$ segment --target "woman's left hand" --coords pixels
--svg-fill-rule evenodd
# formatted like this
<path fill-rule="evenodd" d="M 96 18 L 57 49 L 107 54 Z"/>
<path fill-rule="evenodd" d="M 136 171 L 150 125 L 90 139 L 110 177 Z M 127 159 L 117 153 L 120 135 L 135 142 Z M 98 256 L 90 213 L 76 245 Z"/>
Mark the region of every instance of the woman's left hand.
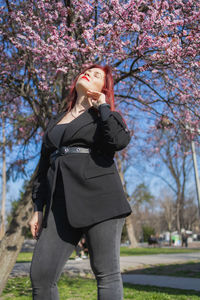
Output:
<path fill-rule="evenodd" d="M 87 92 L 88 100 L 90 104 L 91 105 L 97 108 L 98 108 L 99 105 L 106 103 L 106 98 L 104 93 L 103 95 L 103 93 L 91 90 L 88 90 Z"/>

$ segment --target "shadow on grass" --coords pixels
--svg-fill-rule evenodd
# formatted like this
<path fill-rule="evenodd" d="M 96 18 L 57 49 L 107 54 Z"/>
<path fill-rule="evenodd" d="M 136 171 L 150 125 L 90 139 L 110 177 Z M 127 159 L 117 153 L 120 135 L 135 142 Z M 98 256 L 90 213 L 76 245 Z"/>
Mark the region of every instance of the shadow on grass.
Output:
<path fill-rule="evenodd" d="M 200 278 L 200 261 L 196 262 L 196 261 L 193 262 L 183 263 L 164 265 L 158 265 L 150 267 L 143 268 L 135 270 L 125 272 L 125 274 L 132 274 L 155 275 L 183 277 Z"/>
<path fill-rule="evenodd" d="M 20 263 L 31 263 L 31 261 L 24 260 L 20 260 L 16 262 L 17 264 Z"/>
<path fill-rule="evenodd" d="M 134 285 L 127 283 L 125 283 L 123 284 L 124 288 L 127 288 L 135 290 L 141 292 L 147 292 L 152 293 L 152 292 L 160 294 L 160 293 L 164 293 L 170 296 L 200 296 L 200 292 L 191 290 L 184 290 L 169 288 L 163 287 L 159 287 L 143 285 Z M 188 297 L 187 299 L 189 299 Z"/>

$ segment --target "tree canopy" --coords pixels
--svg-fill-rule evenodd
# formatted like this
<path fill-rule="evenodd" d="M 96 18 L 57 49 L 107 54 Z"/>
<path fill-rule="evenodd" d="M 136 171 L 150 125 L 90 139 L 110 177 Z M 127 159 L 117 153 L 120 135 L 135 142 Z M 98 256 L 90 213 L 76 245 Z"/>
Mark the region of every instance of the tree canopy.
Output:
<path fill-rule="evenodd" d="M 157 124 L 166 116 L 173 125 L 175 135 L 180 126 L 190 137 L 191 131 L 185 129 L 186 125 L 194 128 L 193 136 L 199 127 L 199 75 L 200 33 L 200 2 L 195 0 L 179 0 L 169 1 L 147 0 L 91 0 L 87 1 L 77 0 L 41 0 L 35 1 L 31 0 L 11 1 L 2 1 L 0 9 L 0 28 L 1 34 L 0 45 L 1 49 L 0 62 L 1 97 L 0 110 L 9 119 L 11 135 L 7 137 L 7 142 L 13 145 L 19 145 L 28 148 L 31 142 L 35 144 L 39 141 L 48 119 L 55 113 L 61 110 L 64 106 L 71 82 L 83 67 L 91 63 L 109 64 L 113 69 L 115 77 L 115 98 L 117 109 L 121 110 L 126 117 L 134 119 L 137 130 L 143 129 L 145 134 L 150 130 L 158 130 Z M 18 165 L 22 166 L 25 158 L 18 156 Z"/>

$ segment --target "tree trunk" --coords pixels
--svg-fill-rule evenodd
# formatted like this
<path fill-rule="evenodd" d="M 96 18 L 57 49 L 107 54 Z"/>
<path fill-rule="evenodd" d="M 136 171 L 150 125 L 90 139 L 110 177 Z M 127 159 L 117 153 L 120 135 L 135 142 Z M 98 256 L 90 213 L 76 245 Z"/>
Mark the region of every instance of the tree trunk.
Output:
<path fill-rule="evenodd" d="M 9 275 L 12 270 L 17 258 L 19 252 L 20 252 L 28 226 L 28 222 L 30 221 L 32 214 L 33 209 L 31 197 L 32 195 L 32 186 L 33 176 L 26 188 L 25 192 L 22 198 L 19 202 L 19 204 L 14 214 L 11 222 L 8 229 L 3 238 L 0 245 L 0 271 L 1 269 L 0 276 L 0 296 L 4 288 L 8 279 Z"/>
<path fill-rule="evenodd" d="M 130 242 L 130 246 L 128 247 L 132 248 L 136 248 L 138 245 L 137 246 L 137 241 L 135 236 L 134 223 L 133 225 L 132 215 L 128 215 L 130 216 L 126 217 L 125 223 L 128 236 Z"/>
<path fill-rule="evenodd" d="M 179 190 L 177 194 L 176 209 L 176 224 L 178 233 L 182 232 L 181 231 L 180 216 L 180 208 L 181 204 L 180 193 Z"/>
<path fill-rule="evenodd" d="M 6 142 L 5 131 L 5 120 L 3 116 L 2 117 L 2 128 L 3 142 L 2 140 L 3 151 L 2 160 L 3 158 L 2 173 L 2 199 L 1 204 L 0 221 L 0 239 L 1 241 L 5 233 L 5 212 L 6 194 L 6 157 L 5 146 Z"/>
<path fill-rule="evenodd" d="M 137 247 L 137 241 L 135 235 L 134 225 L 133 222 L 132 215 L 128 215 L 130 216 L 126 217 L 125 222 L 127 232 L 130 244 L 130 248 L 134 248 Z M 124 177 L 124 174 L 122 166 L 122 162 L 119 156 L 120 155 L 116 155 L 116 159 L 118 167 L 118 171 L 123 185 L 124 191 L 127 197 L 127 199 L 130 203 L 130 198 L 128 194 L 126 185 Z"/>

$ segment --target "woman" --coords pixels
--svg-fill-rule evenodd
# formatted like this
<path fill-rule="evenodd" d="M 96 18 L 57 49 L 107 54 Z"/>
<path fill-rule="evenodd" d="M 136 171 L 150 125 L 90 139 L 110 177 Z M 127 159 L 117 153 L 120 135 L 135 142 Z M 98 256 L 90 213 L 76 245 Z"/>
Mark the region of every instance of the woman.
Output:
<path fill-rule="evenodd" d="M 86 69 L 75 79 L 70 92 L 67 109 L 57 116 L 52 118 L 43 137 L 43 141 L 38 171 L 34 182 L 33 189 L 34 214 L 30 222 L 31 231 L 34 238 L 38 239 L 33 256 L 31 268 L 31 277 L 34 300 L 55 300 L 59 299 L 56 282 L 57 283 L 64 265 L 78 243 L 82 235 L 85 234 L 88 246 L 91 267 L 95 275 L 97 282 L 99 300 L 123 300 L 123 290 L 119 264 L 121 231 L 124 223 L 124 218 L 131 213 L 131 209 L 126 199 L 117 169 L 113 159 L 115 152 L 126 147 L 130 140 L 130 134 L 120 114 L 114 111 L 114 104 L 113 81 L 110 68 L 106 66 L 92 65 Z M 43 217 L 43 209 L 45 205 L 45 212 Z"/>

